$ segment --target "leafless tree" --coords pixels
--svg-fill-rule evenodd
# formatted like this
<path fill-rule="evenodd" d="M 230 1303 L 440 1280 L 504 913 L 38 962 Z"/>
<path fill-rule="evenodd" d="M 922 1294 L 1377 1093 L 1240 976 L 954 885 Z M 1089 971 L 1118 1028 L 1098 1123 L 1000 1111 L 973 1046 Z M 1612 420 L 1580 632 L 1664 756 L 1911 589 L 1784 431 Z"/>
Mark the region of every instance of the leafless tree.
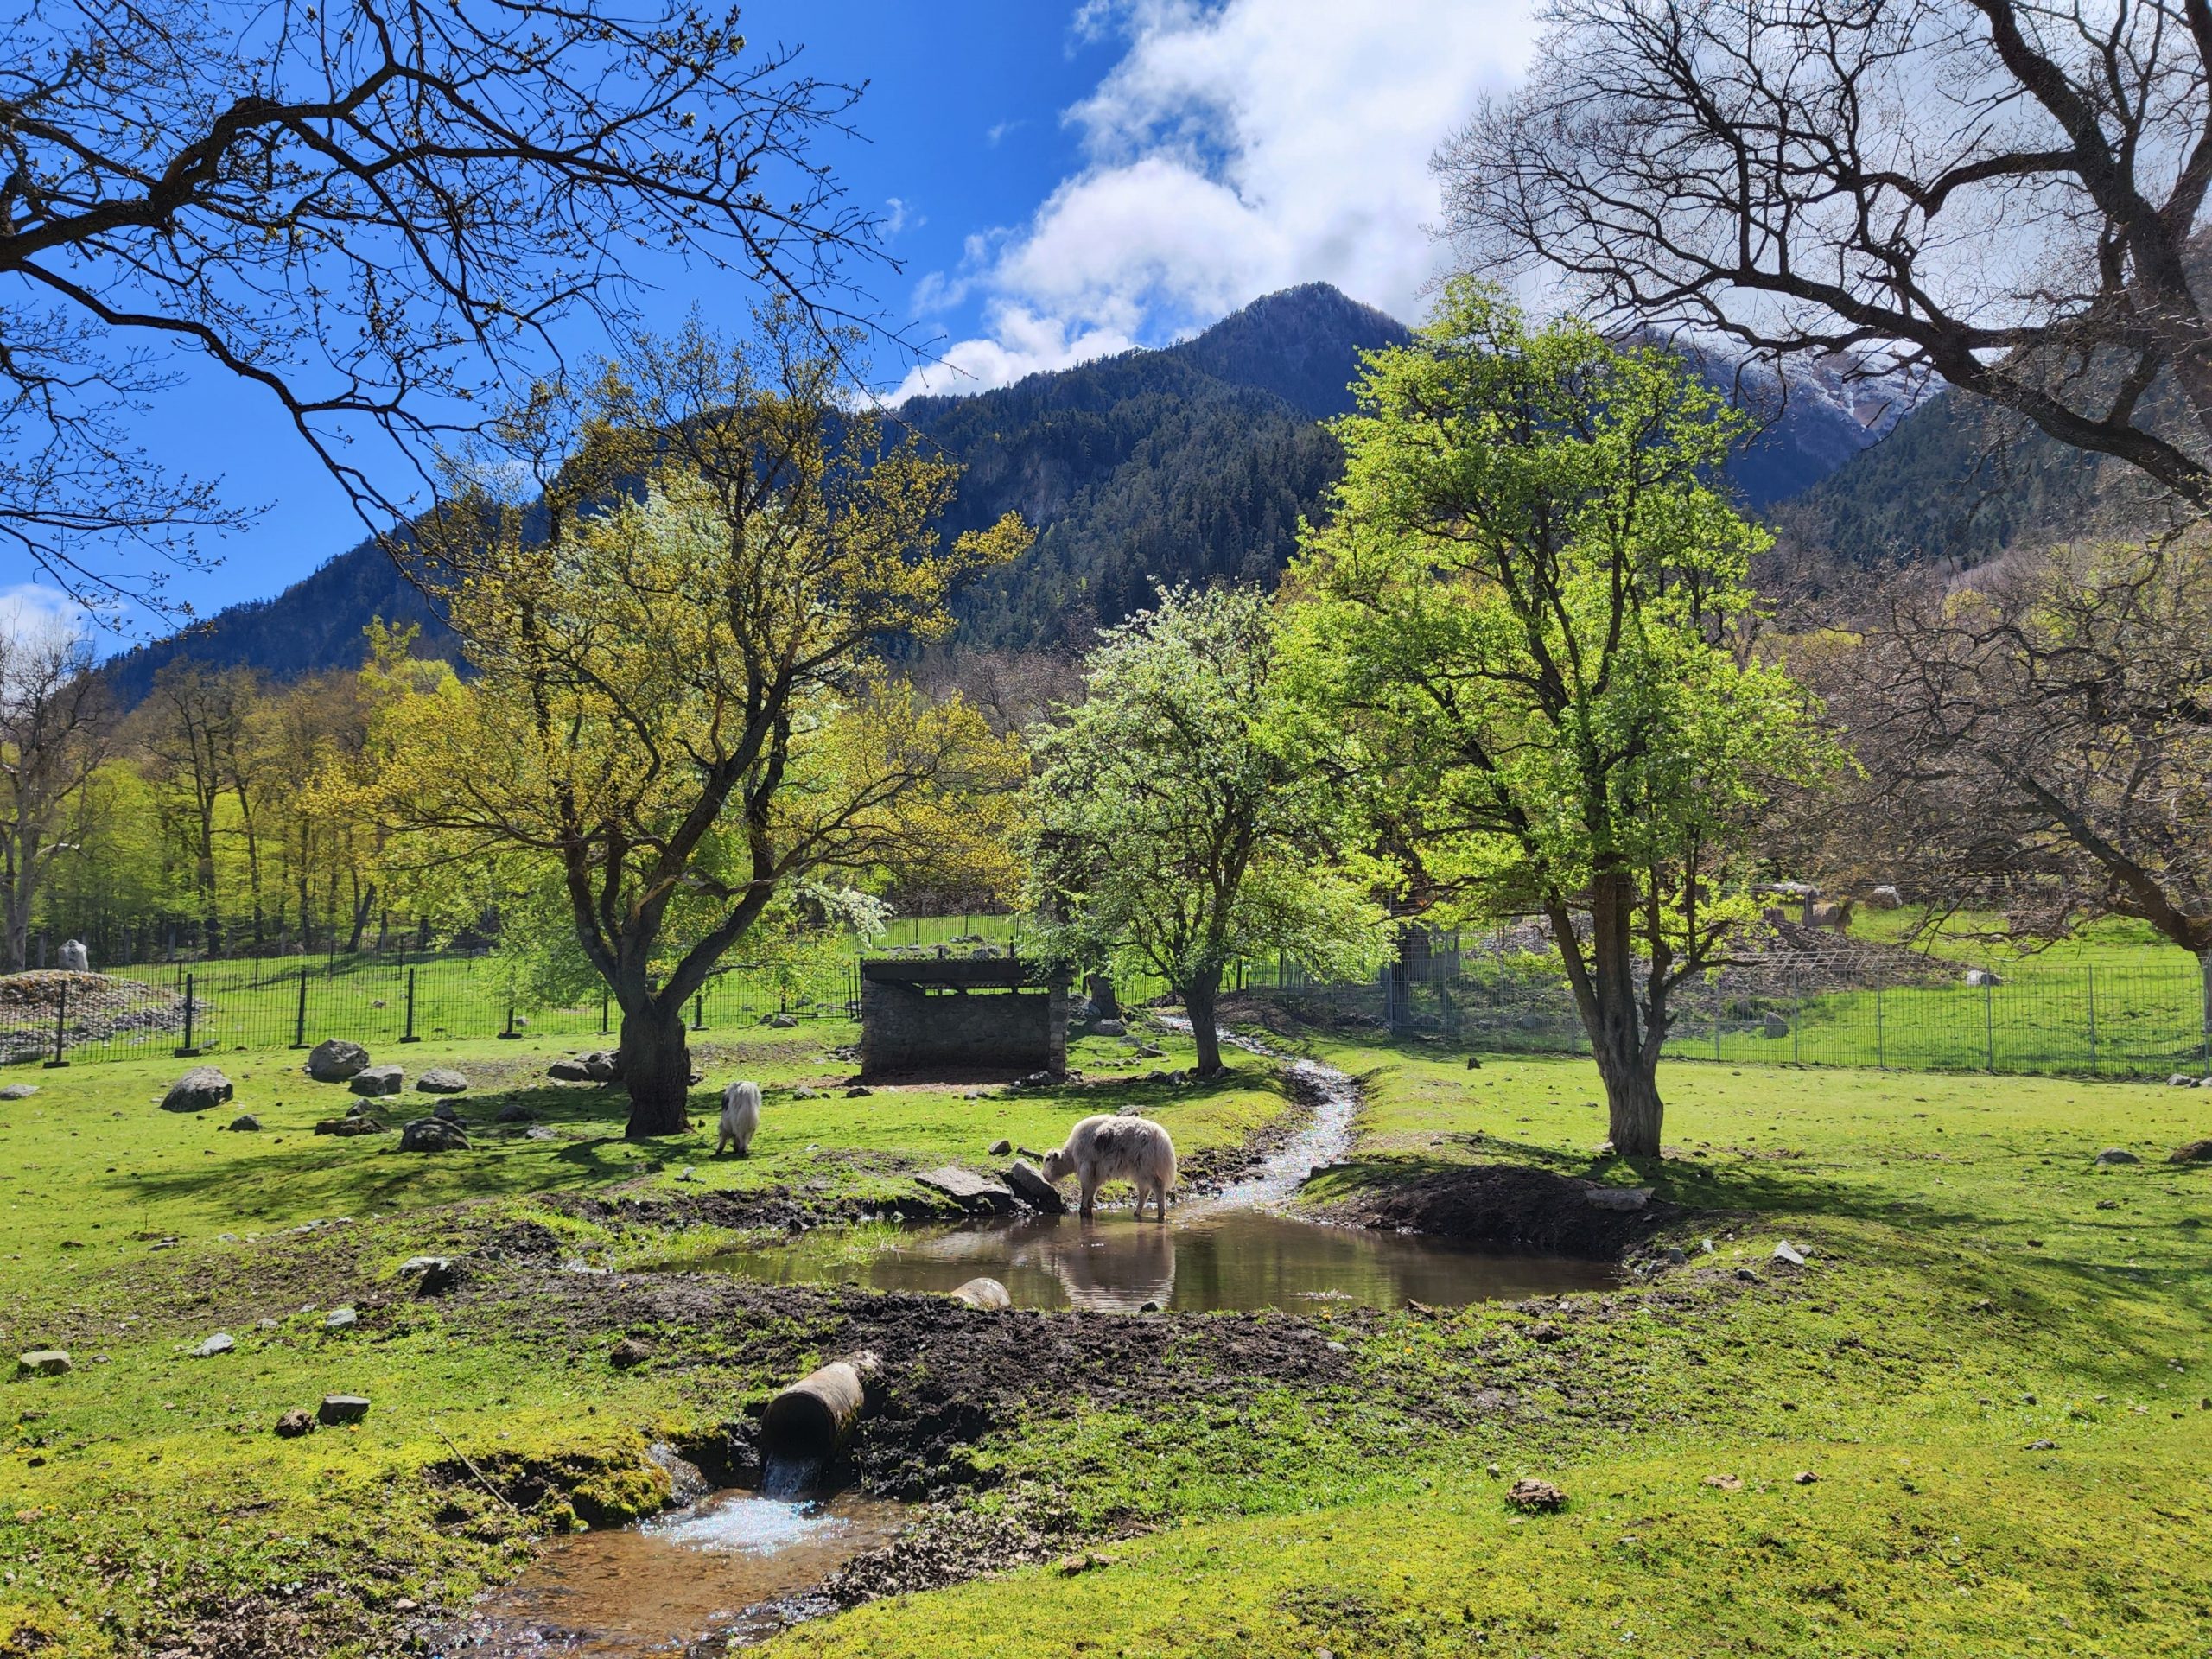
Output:
<path fill-rule="evenodd" d="M 1760 354 L 1849 353 L 1868 371 L 1933 375 L 2012 410 L 2069 447 L 2117 457 L 2197 512 L 2212 506 L 2212 327 L 2200 297 L 2200 225 L 2212 173 L 2212 8 L 2201 0 L 1557 0 L 1535 69 L 1522 88 L 1490 104 L 1438 154 L 1451 227 L 1472 258 L 1564 274 L 1579 303 L 1614 321 L 1726 339 Z"/>
<path fill-rule="evenodd" d="M 0 919 L 8 964 L 16 971 L 27 966 L 31 919 L 40 885 L 55 847 L 54 827 L 65 805 L 106 757 L 110 731 L 103 686 L 93 674 L 91 651 L 84 639 L 54 625 L 16 621 L 0 627 Z"/>
<path fill-rule="evenodd" d="M 195 563 L 194 531 L 235 518 L 211 482 L 165 473 L 131 435 L 143 410 L 178 389 L 186 364 L 206 364 L 265 391 L 377 531 L 391 529 L 411 489 L 391 485 L 387 451 L 349 447 L 366 434 L 387 436 L 428 486 L 429 454 L 544 362 L 563 318 L 624 315 L 642 257 L 702 256 L 809 306 L 835 309 L 841 256 L 874 246 L 872 220 L 848 204 L 811 151 L 857 94 L 796 73 L 791 50 L 751 51 L 736 16 L 677 0 L 279 0 L 265 7 L 177 0 L 75 6 L 22 1 L 0 23 L 0 535 L 80 598 L 109 603 L 158 598 L 160 557 L 128 574 L 102 567 L 118 543 Z"/>
<path fill-rule="evenodd" d="M 2204 975 L 2206 1027 L 2212 1032 L 2212 550 L 2195 545 L 2018 556 L 1974 573 L 1972 588 L 1953 588 L 1932 575 L 1886 581 L 1877 620 L 1856 645 L 1811 670 L 1867 772 L 1866 799 L 1839 806 L 1858 845 L 1891 849 L 1892 878 L 1960 906 L 2003 912 L 2015 935 L 2048 940 L 2101 915 L 2134 917 L 2199 959 Z"/>

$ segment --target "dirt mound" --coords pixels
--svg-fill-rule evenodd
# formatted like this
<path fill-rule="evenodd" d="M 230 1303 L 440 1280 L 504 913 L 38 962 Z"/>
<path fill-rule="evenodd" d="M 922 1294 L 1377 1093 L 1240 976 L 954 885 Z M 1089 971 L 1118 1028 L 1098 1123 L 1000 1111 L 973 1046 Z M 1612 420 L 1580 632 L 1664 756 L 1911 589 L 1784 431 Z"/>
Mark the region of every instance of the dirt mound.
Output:
<path fill-rule="evenodd" d="M 100 1041 L 130 1031 L 177 1031 L 185 1021 L 182 996 L 138 981 L 87 972 L 38 969 L 0 977 L 0 1060 L 22 1062 L 48 1052 L 54 1039 L 54 1023 L 65 995 L 68 1045 Z M 209 1005 L 202 996 L 199 1005 L 203 1013 Z"/>
<path fill-rule="evenodd" d="M 1601 1186 L 1518 1164 L 1478 1164 L 1421 1175 L 1376 1188 L 1331 1207 L 1332 1218 L 1355 1225 L 1434 1235 L 1506 1252 L 1566 1255 L 1592 1260 L 1618 1260 L 1662 1224 L 1685 1213 L 1678 1207 L 1654 1198 L 1639 1210 L 1600 1209 L 1588 1196 Z"/>

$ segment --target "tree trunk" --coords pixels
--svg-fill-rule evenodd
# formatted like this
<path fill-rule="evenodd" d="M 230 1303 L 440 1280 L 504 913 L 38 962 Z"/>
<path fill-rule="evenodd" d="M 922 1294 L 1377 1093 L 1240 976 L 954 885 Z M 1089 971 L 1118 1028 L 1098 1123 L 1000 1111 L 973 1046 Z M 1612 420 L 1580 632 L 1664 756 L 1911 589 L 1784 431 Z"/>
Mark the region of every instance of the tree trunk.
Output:
<path fill-rule="evenodd" d="M 1222 1069 L 1216 1016 L 1221 969 L 1217 965 L 1195 976 L 1192 983 L 1184 988 L 1184 999 L 1197 1048 L 1197 1071 L 1200 1076 L 1211 1076 Z"/>
<path fill-rule="evenodd" d="M 1118 1020 L 1123 1016 L 1111 982 L 1105 975 L 1091 974 L 1086 977 L 1085 988 L 1100 1017 Z"/>
<path fill-rule="evenodd" d="M 1634 883 L 1625 874 L 1611 873 L 1593 878 L 1592 887 L 1592 938 L 1588 973 L 1573 972 L 1578 1001 L 1608 1099 L 1610 1137 L 1617 1154 L 1630 1160 L 1659 1157 L 1664 1108 L 1655 1079 L 1662 1034 L 1644 1031 L 1639 1014 L 1637 961 L 1633 947 Z M 1580 957 L 1569 916 L 1560 942 L 1563 954 Z"/>
<path fill-rule="evenodd" d="M 690 1071 L 683 1002 L 654 996 L 635 1009 L 626 1007 L 621 1022 L 620 1065 L 632 1105 L 625 1135 L 632 1140 L 683 1133 L 690 1128 L 687 1112 Z"/>
<path fill-rule="evenodd" d="M 369 918 L 372 911 L 377 893 L 376 885 L 371 881 L 364 893 L 357 890 L 351 933 L 346 949 L 349 953 L 358 954 Z"/>

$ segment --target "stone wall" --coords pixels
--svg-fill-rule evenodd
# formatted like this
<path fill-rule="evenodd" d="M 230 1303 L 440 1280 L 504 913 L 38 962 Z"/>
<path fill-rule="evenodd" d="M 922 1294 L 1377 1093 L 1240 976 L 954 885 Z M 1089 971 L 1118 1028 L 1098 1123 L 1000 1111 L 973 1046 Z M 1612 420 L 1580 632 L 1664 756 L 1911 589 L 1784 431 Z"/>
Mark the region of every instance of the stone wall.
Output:
<path fill-rule="evenodd" d="M 936 1072 L 1065 1071 L 1067 1025 L 1073 1007 L 1071 999 L 1063 988 L 993 991 L 922 990 L 913 985 L 863 979 L 861 986 L 861 1072 L 864 1077 Z"/>

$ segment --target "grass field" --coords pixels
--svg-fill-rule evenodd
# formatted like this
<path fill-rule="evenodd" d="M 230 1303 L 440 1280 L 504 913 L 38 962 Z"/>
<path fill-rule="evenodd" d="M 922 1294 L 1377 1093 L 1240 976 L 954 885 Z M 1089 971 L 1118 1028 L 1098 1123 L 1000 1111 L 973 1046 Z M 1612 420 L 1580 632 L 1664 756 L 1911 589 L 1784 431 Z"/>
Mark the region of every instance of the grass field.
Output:
<path fill-rule="evenodd" d="M 2212 1167 L 2164 1163 L 2168 1148 L 2212 1132 L 2212 1093 L 2142 1086 L 1670 1064 L 1668 1158 L 1641 1176 L 1694 1213 L 1669 1235 L 1691 1260 L 1646 1283 L 1538 1306 L 1324 1318 L 1353 1364 L 1351 1383 L 1216 1382 L 1203 1409 L 1141 1404 L 1001 1427 L 973 1456 L 987 1480 L 960 1503 L 984 1516 L 1051 1510 L 1104 1561 L 1072 1577 L 1046 1567 L 873 1605 L 785 1636 L 774 1650 L 830 1655 L 1518 1656 L 1637 1653 L 2201 1655 L 2212 1612 Z M 399 1262 L 529 1217 L 605 1262 L 708 1251 L 712 1228 L 651 1238 L 607 1233 L 533 1198 L 539 1192 L 676 1193 L 721 1184 L 868 1201 L 907 1188 L 901 1171 L 1057 1134 L 1073 1097 L 926 1088 L 796 1100 L 845 1069 L 823 1053 L 849 1027 L 759 1033 L 713 1058 L 770 1085 L 757 1157 L 715 1165 L 705 1135 L 646 1147 L 620 1141 L 619 1096 L 537 1084 L 547 1039 L 409 1050 L 410 1065 L 456 1061 L 478 1079 L 465 1109 L 524 1100 L 555 1134 L 427 1160 L 307 1133 L 340 1093 L 305 1083 L 281 1050 L 226 1060 L 257 1135 L 154 1108 L 176 1061 L 38 1073 L 39 1095 L 0 1104 L 0 1334 L 15 1347 L 67 1346 L 74 1372 L 7 1383 L 0 1506 L 0 1653 L 153 1653 L 230 1607 L 279 1608 L 303 1654 L 378 1653 L 414 1608 L 451 1605 L 524 1560 L 531 1528 L 652 1508 L 661 1491 L 639 1446 L 718 1419 L 772 1383 L 745 1330 L 721 1332 L 684 1364 L 622 1372 L 533 1328 L 527 1306 L 491 1333 L 433 1303 L 395 1303 L 348 1333 L 322 1328 L 333 1300 L 382 1294 Z M 1323 1045 L 1367 1090 L 1357 1157 L 1320 1183 L 1322 1198 L 1489 1158 L 1634 1180 L 1592 1152 L 1605 1132 L 1591 1069 L 1571 1058 L 1491 1059 L 1471 1072 L 1448 1050 Z M 1282 1108 L 1266 1071 L 1250 1060 L 1228 1086 L 1150 1096 L 1186 1154 L 1236 1143 Z M 485 1469 L 558 1468 L 566 1496 L 524 1518 L 428 1471 L 454 1446 Z M 365 1425 L 284 1441 L 268 1432 L 277 1413 L 336 1389 L 376 1402 Z M 1561 1513 L 1520 1515 L 1503 1491 L 1525 1474 L 1566 1489 Z M 185 1355 L 216 1328 L 238 1343 L 218 1360 Z M 1811 1255 L 1797 1273 L 1769 1261 L 1785 1236 Z M 2095 1166 L 2106 1146 L 2136 1151 L 2140 1166 Z"/>

